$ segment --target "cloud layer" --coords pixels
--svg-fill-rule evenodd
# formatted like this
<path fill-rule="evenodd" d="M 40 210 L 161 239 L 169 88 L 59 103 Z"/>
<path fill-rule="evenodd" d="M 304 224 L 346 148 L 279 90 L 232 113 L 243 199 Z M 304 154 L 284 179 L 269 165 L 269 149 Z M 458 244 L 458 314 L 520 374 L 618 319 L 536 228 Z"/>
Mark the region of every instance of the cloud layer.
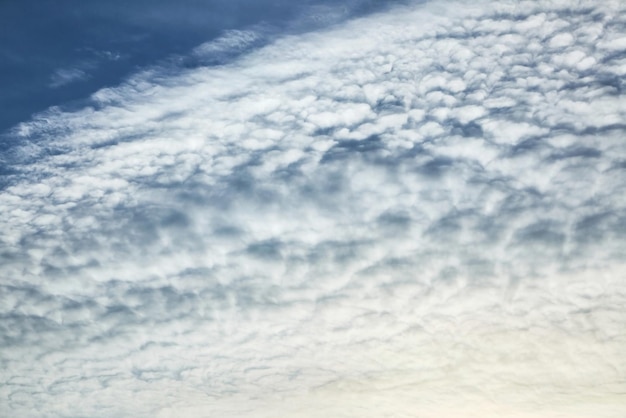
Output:
<path fill-rule="evenodd" d="M 114 416 L 351 417 L 540 416 L 621 417 L 625 406 L 626 292 L 626 167 L 624 77 L 626 70 L 626 11 L 619 1 L 535 1 L 472 5 L 448 2 L 407 5 L 321 31 L 282 38 L 222 66 L 143 71 L 118 88 L 100 90 L 88 106 L 70 113 L 54 108 L 15 129 L 2 162 L 0 261 L 1 414 L 9 416 Z M 223 39 L 198 47 L 193 54 L 236 53 L 254 40 L 254 33 L 230 32 Z"/>

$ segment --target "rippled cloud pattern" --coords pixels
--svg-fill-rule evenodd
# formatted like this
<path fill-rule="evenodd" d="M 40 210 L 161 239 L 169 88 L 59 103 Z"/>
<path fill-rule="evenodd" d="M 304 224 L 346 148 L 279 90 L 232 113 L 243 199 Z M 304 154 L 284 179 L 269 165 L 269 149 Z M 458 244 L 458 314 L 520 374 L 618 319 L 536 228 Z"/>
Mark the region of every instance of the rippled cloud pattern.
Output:
<path fill-rule="evenodd" d="M 261 35 L 254 30 L 230 32 L 193 50 L 194 57 L 247 52 L 224 64 L 188 68 L 152 67 L 136 74 L 124 84 L 96 92 L 87 105 L 70 112 L 55 107 L 14 128 L 0 166 L 0 415 L 10 417 L 623 417 L 626 410 L 626 85 L 626 4 L 619 1 L 409 2 L 322 30 L 280 37 L 262 46 L 249 48 Z M 58 84 L 78 75 L 59 73 Z"/>

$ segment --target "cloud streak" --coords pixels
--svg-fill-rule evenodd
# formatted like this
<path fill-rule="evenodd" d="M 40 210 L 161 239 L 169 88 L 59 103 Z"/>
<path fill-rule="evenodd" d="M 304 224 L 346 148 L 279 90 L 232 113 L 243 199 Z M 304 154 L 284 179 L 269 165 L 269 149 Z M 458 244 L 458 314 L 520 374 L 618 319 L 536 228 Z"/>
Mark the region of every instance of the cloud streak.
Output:
<path fill-rule="evenodd" d="M 626 291 L 623 262 L 626 250 L 626 148 L 624 144 L 624 8 L 617 2 L 469 4 L 460 3 L 411 4 L 312 33 L 283 37 L 221 66 L 143 71 L 119 87 L 98 91 L 87 107 L 71 113 L 53 109 L 15 128 L 4 162 L 0 228 L 2 412 L 12 416 L 295 416 L 546 416 L 619 417 L 624 407 Z M 239 53 L 255 36 L 240 32 L 195 49 Z"/>

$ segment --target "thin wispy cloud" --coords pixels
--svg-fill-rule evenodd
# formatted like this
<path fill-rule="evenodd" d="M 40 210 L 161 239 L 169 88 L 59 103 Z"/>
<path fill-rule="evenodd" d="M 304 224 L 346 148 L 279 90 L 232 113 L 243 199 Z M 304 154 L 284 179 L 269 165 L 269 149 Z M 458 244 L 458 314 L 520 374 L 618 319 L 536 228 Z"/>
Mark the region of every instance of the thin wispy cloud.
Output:
<path fill-rule="evenodd" d="M 72 68 L 70 69 L 60 69 L 54 72 L 50 78 L 51 78 L 50 86 L 53 88 L 57 88 L 71 83 L 83 80 L 89 76 L 84 70 L 77 68 Z"/>
<path fill-rule="evenodd" d="M 151 67 L 119 86 L 98 91 L 83 108 L 70 112 L 55 107 L 16 127 L 2 162 L 4 177 L 0 194 L 1 355 L 0 412 L 9 416 L 144 416 L 315 417 L 319 416 L 530 417 L 567 416 L 620 418 L 624 411 L 626 291 L 626 170 L 624 75 L 626 9 L 618 2 L 535 1 L 506 3 L 416 2 L 316 31 L 266 39 L 261 30 L 233 31 L 192 51 L 193 68 Z"/>

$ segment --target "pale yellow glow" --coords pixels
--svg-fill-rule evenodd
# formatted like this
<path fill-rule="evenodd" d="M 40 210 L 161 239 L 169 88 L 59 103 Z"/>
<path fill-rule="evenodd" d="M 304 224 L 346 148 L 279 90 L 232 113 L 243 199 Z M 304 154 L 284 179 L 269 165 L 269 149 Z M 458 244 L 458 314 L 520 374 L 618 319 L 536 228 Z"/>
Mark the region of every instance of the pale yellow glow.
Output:
<path fill-rule="evenodd" d="M 297 368 L 330 366 L 342 377 L 319 385 L 313 375 L 294 381 L 288 389 L 277 390 L 280 385 L 267 381 L 267 392 L 210 400 L 200 393 L 184 394 L 185 403 L 161 412 L 160 417 L 179 417 L 226 416 L 259 418 L 282 417 L 315 418 L 339 417 L 508 418 L 623 418 L 626 410 L 626 341 L 620 329 L 611 329 L 611 323 L 626 323 L 626 314 L 618 309 L 613 314 L 622 317 L 603 322 L 602 314 L 585 311 L 583 295 L 596 292 L 596 298 L 604 298 L 610 309 L 611 298 L 621 299 L 626 293 L 624 268 L 590 271 L 580 274 L 557 274 L 525 284 L 505 298 L 503 292 L 478 290 L 450 297 L 441 305 L 423 299 L 430 312 L 412 320 L 421 325 L 386 342 L 373 342 L 354 347 L 337 346 L 330 350 L 311 353 L 308 358 L 298 358 Z M 551 289 L 561 289 L 554 302 L 532 308 L 532 303 L 540 294 L 551 295 Z M 461 303 L 463 314 L 447 315 L 445 311 Z M 566 304 L 580 304 L 580 313 L 564 309 Z M 502 310 L 497 314 L 486 308 L 502 304 Z M 405 312 L 402 320 L 409 321 L 411 313 Z"/>

